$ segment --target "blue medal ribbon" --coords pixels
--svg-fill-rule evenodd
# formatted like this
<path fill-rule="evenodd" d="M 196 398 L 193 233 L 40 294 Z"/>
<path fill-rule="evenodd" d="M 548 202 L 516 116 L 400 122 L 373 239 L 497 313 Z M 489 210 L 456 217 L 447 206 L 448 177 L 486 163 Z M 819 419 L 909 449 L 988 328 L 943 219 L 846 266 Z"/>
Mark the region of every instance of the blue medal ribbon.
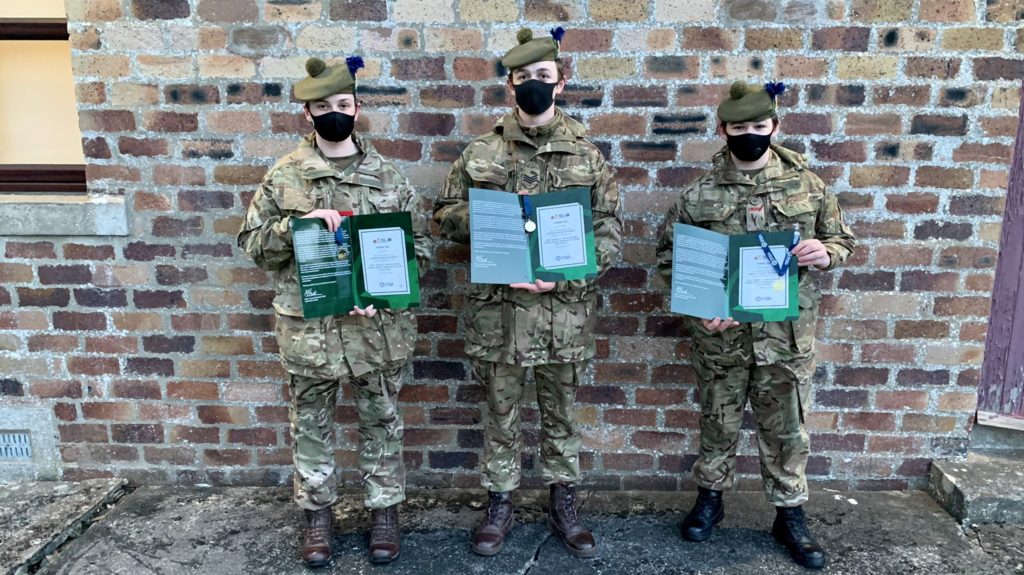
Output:
<path fill-rule="evenodd" d="M 769 245 L 765 239 L 763 233 L 757 233 L 757 238 L 766 257 L 779 276 L 785 276 L 787 272 L 792 259 L 792 251 L 800 241 L 800 233 L 799 229 L 794 229 L 792 243 L 788 249 L 781 266 L 771 250 Z"/>
<path fill-rule="evenodd" d="M 523 215 L 524 223 L 533 221 L 533 209 L 531 201 L 529 195 L 522 195 Z"/>

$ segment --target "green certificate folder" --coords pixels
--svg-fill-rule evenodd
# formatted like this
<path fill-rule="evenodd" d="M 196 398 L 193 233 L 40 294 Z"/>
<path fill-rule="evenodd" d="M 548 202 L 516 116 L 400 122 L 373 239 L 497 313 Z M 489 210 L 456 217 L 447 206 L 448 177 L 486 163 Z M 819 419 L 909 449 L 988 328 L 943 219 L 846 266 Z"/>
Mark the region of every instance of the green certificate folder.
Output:
<path fill-rule="evenodd" d="M 470 210 L 471 281 L 475 283 L 504 284 L 531 282 L 538 279 L 551 282 L 591 278 L 598 274 L 593 233 L 593 218 L 589 188 L 577 187 L 555 192 L 525 196 L 507 192 L 473 188 L 469 190 Z"/>
<path fill-rule="evenodd" d="M 308 319 L 333 315 L 345 315 L 356 306 L 363 308 L 372 305 L 379 309 L 402 309 L 419 306 L 418 266 L 416 262 L 411 217 L 408 212 L 343 216 L 337 233 L 330 232 L 321 218 L 292 218 L 293 249 L 298 273 L 304 318 Z"/>
<path fill-rule="evenodd" d="M 799 317 L 798 294 L 798 268 L 796 258 L 793 258 L 784 276 L 780 276 L 767 258 L 756 234 L 725 235 L 677 222 L 674 226 L 671 308 L 673 312 L 707 319 L 731 317 L 738 322 L 753 322 L 794 320 Z M 781 263 L 793 244 L 794 231 L 762 233 L 777 261 Z"/>

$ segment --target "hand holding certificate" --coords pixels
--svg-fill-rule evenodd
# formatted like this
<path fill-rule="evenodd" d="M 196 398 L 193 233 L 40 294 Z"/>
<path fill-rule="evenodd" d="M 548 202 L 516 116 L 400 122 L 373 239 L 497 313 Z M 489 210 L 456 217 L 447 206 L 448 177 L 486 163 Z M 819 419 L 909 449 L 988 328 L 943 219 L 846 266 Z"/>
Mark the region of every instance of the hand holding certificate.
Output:
<path fill-rule="evenodd" d="M 532 283 L 536 280 L 553 282 L 596 277 L 597 271 L 593 234 L 593 218 L 588 188 L 576 188 L 536 195 L 518 195 L 507 192 L 470 188 L 471 281 L 475 283 L 502 284 Z"/>
<path fill-rule="evenodd" d="M 799 231 L 767 232 L 730 236 L 679 223 L 674 225 L 671 311 L 706 319 L 731 317 L 739 322 L 793 320 L 799 317 L 797 267 L 792 262 L 790 251 L 799 241 Z"/>
<path fill-rule="evenodd" d="M 347 314 L 356 307 L 365 308 L 372 306 L 378 308 L 402 309 L 419 305 L 418 267 L 415 256 L 411 216 L 406 212 L 354 216 L 345 212 L 336 231 L 331 233 L 321 218 L 291 219 L 293 246 L 300 286 L 304 317 L 308 319 L 325 316 Z"/>

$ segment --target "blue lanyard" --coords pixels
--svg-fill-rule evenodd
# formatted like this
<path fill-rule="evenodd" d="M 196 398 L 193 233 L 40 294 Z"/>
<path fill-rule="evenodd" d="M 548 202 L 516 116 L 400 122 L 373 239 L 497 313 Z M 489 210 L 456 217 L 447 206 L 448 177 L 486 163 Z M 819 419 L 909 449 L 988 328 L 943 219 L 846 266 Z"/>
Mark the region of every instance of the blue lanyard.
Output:
<path fill-rule="evenodd" d="M 524 215 L 524 219 L 532 220 L 533 216 L 533 210 L 531 202 L 529 195 L 521 196 L 522 200 Z"/>
<path fill-rule="evenodd" d="M 781 266 L 771 250 L 769 245 L 765 239 L 763 233 L 757 232 L 757 238 L 766 257 L 779 276 L 785 276 L 792 259 L 792 251 L 800 241 L 800 233 L 799 229 L 794 229 L 792 243 L 787 251 Z"/>

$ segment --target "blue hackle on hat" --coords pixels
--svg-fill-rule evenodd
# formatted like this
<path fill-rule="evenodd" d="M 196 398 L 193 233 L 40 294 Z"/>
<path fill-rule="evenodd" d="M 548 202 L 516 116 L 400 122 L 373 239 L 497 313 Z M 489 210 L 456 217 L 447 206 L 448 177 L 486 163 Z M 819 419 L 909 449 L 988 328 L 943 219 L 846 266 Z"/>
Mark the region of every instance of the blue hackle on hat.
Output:
<path fill-rule="evenodd" d="M 552 38 L 557 42 L 561 42 L 562 39 L 565 33 L 565 31 L 563 27 L 560 26 L 550 30 Z"/>
<path fill-rule="evenodd" d="M 353 77 L 355 76 L 357 70 L 365 67 L 363 59 L 359 56 L 350 56 L 346 58 L 346 62 L 348 69 Z"/>
<path fill-rule="evenodd" d="M 764 85 L 766 91 L 773 100 L 779 95 L 783 93 L 785 89 L 785 84 L 782 82 L 769 82 Z"/>

